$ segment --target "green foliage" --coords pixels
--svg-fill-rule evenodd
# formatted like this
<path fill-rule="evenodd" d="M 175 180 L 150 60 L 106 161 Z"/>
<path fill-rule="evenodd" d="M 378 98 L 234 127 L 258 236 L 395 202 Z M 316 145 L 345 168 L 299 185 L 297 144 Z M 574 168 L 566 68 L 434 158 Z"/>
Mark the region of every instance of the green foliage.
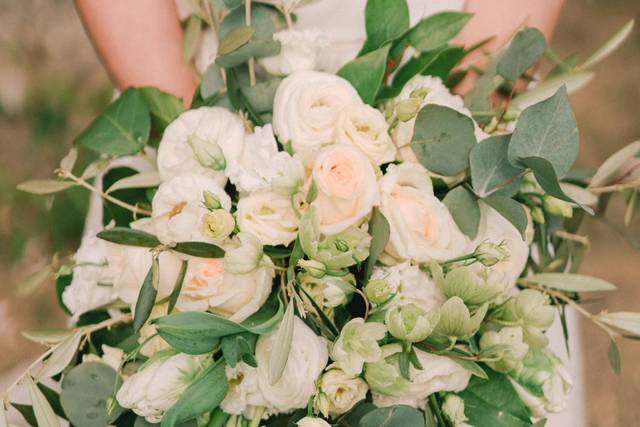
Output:
<path fill-rule="evenodd" d="M 538 61 L 545 51 L 546 43 L 544 36 L 540 31 L 534 28 L 525 28 L 517 33 L 514 37 L 506 51 L 498 62 L 497 69 L 498 74 L 507 80 L 516 80 Z"/>
<path fill-rule="evenodd" d="M 472 16 L 472 14 L 460 12 L 445 11 L 423 18 L 416 26 L 412 28 L 409 34 L 409 43 L 416 49 L 422 52 L 434 50 L 444 46 L 458 34 Z"/>
<path fill-rule="evenodd" d="M 352 84 L 364 102 L 368 104 L 373 104 L 381 87 L 385 73 L 390 45 L 386 45 L 359 57 L 343 66 L 337 73 L 339 76 L 344 78 Z"/>
<path fill-rule="evenodd" d="M 185 277 L 188 266 L 188 260 L 183 260 L 173 289 L 171 293 L 169 298 L 168 309 L 168 313 L 172 312 L 179 298 L 181 292 Z"/>
<path fill-rule="evenodd" d="M 447 176 L 452 176 L 462 172 L 467 168 L 471 149 L 477 144 L 474 132 L 474 123 L 470 118 L 451 108 L 434 104 L 430 104 L 423 107 L 416 117 L 414 133 L 411 146 L 420 164 L 429 170 Z"/>
<path fill-rule="evenodd" d="M 470 159 L 471 179 L 474 190 L 480 197 L 484 197 L 494 192 L 505 195 L 512 195 L 517 192 L 521 179 L 517 178 L 523 171 L 523 169 L 512 165 L 508 160 L 508 150 L 510 135 L 500 135 L 498 136 L 492 136 L 482 141 L 472 148 L 470 155 Z"/>
<path fill-rule="evenodd" d="M 151 248 L 160 245 L 159 240 L 154 236 L 146 232 L 123 227 L 115 227 L 115 228 L 104 230 L 98 233 L 96 237 L 114 243 L 126 245 L 130 246 L 145 247 Z"/>
<path fill-rule="evenodd" d="M 608 351 L 608 357 L 609 363 L 612 369 L 616 375 L 620 375 L 621 371 L 621 360 L 619 350 L 617 345 L 615 341 L 611 339 Z"/>
<path fill-rule="evenodd" d="M 369 226 L 369 233 L 371 234 L 372 238 L 369 257 L 367 259 L 364 270 L 364 283 L 368 282 L 376 262 L 379 256 L 384 250 L 388 242 L 390 234 L 390 227 L 388 221 L 378 209 L 374 209 L 372 217 Z"/>
<path fill-rule="evenodd" d="M 221 348 L 225 361 L 229 366 L 234 367 L 241 361 L 243 361 L 249 365 L 257 368 L 257 362 L 254 356 L 258 335 L 248 332 L 242 332 L 237 334 L 226 336 L 221 339 Z"/>
<path fill-rule="evenodd" d="M 361 427 L 419 427 L 424 426 L 424 417 L 421 412 L 414 408 L 404 405 L 399 405 L 388 407 L 375 409 L 365 414 L 360 420 L 358 426 Z"/>
<path fill-rule="evenodd" d="M 97 118 L 93 121 L 89 127 L 76 138 L 76 144 L 80 145 L 102 154 L 121 156 L 135 154 L 145 146 L 148 140 L 151 125 L 149 109 L 140 90 L 135 88 L 129 88 L 117 99 Z"/>
<path fill-rule="evenodd" d="M 220 92 L 225 86 L 224 80 L 223 80 L 220 67 L 214 62 L 208 66 L 203 75 L 201 81 L 200 92 L 203 98 L 208 98 L 213 96 Z"/>
<path fill-rule="evenodd" d="M 481 216 L 480 209 L 477 198 L 473 193 L 462 186 L 458 186 L 448 193 L 443 200 L 443 202 L 449 210 L 455 222 L 463 233 L 473 239 L 477 235 Z"/>
<path fill-rule="evenodd" d="M 136 302 L 133 324 L 134 331 L 138 332 L 146 322 L 150 315 L 156 300 L 158 290 L 159 272 L 159 263 L 158 258 L 154 256 L 152 261 L 152 265 L 146 275 L 142 285 Z"/>
<path fill-rule="evenodd" d="M 175 251 L 195 257 L 208 258 L 220 258 L 224 257 L 225 251 L 220 247 L 214 244 L 194 241 L 195 242 L 178 242 L 171 249 Z"/>
<path fill-rule="evenodd" d="M 359 54 L 361 56 L 373 51 L 394 40 L 400 37 L 409 29 L 410 23 L 409 9 L 406 0 L 368 0 L 365 9 L 365 23 L 367 38 Z"/>
<path fill-rule="evenodd" d="M 139 89 L 149 109 L 151 116 L 153 128 L 158 131 L 163 131 L 165 127 L 181 114 L 184 110 L 183 102 L 177 97 L 154 87 L 143 87 Z"/>
<path fill-rule="evenodd" d="M 614 285 L 604 280 L 597 278 L 578 274 L 562 273 L 540 273 L 526 277 L 526 281 L 547 287 L 568 292 L 588 292 L 611 291 L 617 289 Z"/>
<path fill-rule="evenodd" d="M 269 381 L 272 385 L 277 383 L 283 373 L 287 363 L 291 347 L 293 334 L 295 313 L 294 308 L 295 304 L 291 300 L 288 304 L 281 322 L 275 334 L 275 340 L 269 360 Z"/>
<path fill-rule="evenodd" d="M 528 220 L 525 209 L 521 204 L 510 198 L 496 194 L 482 200 L 485 202 L 499 213 L 516 227 L 516 228 L 523 236 L 528 224 Z"/>

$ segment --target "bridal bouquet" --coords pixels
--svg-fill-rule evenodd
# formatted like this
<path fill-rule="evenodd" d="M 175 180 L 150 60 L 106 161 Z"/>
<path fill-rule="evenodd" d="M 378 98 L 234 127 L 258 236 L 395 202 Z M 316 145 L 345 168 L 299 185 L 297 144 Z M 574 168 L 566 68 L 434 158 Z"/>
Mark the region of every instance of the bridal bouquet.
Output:
<path fill-rule="evenodd" d="M 578 132 L 567 94 L 591 80 L 593 67 L 624 40 L 634 24 L 630 23 L 584 62 L 559 58 L 536 29 L 523 28 L 479 70 L 463 60 L 475 47 L 456 46 L 452 41 L 471 16 L 460 12 L 443 12 L 423 19 L 411 28 L 406 0 L 368 0 L 365 16 L 367 38 L 356 58 L 332 74 L 315 70 L 322 49 L 331 49 L 318 32 L 295 30 L 295 0 L 258 3 L 229 0 L 196 3 L 186 23 L 185 59 L 192 59 L 201 32 L 213 33 L 220 42 L 188 110 L 179 99 L 152 87 L 126 89 L 79 137 L 56 171 L 57 179 L 24 182 L 20 189 L 46 195 L 77 186 L 88 188 L 99 202 L 77 253 L 56 259 L 42 277 L 54 276 L 60 304 L 74 319 L 69 329 L 25 332 L 26 337 L 50 347 L 15 383 L 29 391 L 30 404 L 6 399 L 33 425 L 58 427 L 64 418 L 76 427 L 123 426 L 361 426 L 541 426 L 546 414 L 563 410 L 572 385 L 566 369 L 549 347 L 545 331 L 571 307 L 587 317 L 612 338 L 609 357 L 614 371 L 621 368 L 616 342 L 640 336 L 640 314 L 628 312 L 591 313 L 579 305 L 584 293 L 614 290 L 608 282 L 576 273 L 589 240 L 578 231 L 584 215 L 602 216 L 613 193 L 622 192 L 628 205 L 627 222 L 636 211 L 640 179 L 640 143 L 636 142 L 613 155 L 595 174 L 571 169 L 578 152 Z M 464 99 L 451 91 L 470 71 L 480 76 Z M 543 77 L 528 70 L 544 56 L 553 66 Z M 522 80 L 530 82 L 528 90 L 517 90 Z"/>

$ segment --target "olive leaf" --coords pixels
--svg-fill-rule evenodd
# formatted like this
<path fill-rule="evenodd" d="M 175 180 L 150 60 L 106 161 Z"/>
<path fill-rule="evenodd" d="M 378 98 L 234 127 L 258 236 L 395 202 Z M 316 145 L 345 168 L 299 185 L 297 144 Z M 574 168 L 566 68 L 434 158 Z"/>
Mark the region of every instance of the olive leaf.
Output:
<path fill-rule="evenodd" d="M 292 342 L 294 323 L 294 303 L 290 301 L 286 309 L 280 325 L 275 335 L 275 339 L 269 359 L 269 381 L 272 385 L 278 382 L 283 373 L 286 366 Z"/>
<path fill-rule="evenodd" d="M 80 332 L 76 332 L 76 333 L 66 338 L 56 346 L 51 355 L 44 363 L 36 376 L 39 379 L 44 379 L 52 377 L 56 375 L 66 368 L 73 359 L 78 349 L 82 335 Z"/>

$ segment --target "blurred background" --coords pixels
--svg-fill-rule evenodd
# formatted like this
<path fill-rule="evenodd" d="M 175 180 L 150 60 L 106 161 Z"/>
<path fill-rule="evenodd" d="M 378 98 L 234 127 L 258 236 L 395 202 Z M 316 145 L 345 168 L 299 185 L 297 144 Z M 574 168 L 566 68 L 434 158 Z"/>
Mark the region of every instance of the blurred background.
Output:
<path fill-rule="evenodd" d="M 82 191 L 68 191 L 52 200 L 15 191 L 16 184 L 28 178 L 49 178 L 59 159 L 67 152 L 73 139 L 109 102 L 113 90 L 87 39 L 70 0 L 1 0 L 0 6 L 0 184 L 0 339 L 3 345 L 0 355 L 0 386 L 2 390 L 42 349 L 20 337 L 20 330 L 64 326 L 66 319 L 57 305 L 53 281 L 48 282 L 30 294 L 24 286 L 25 279 L 48 263 L 56 253 L 65 255 L 75 250 L 82 230 L 87 193 Z M 581 131 L 580 166 L 593 168 L 622 146 L 640 138 L 640 31 L 637 27 L 628 41 L 615 53 L 596 69 L 598 75 L 592 83 L 571 98 Z M 622 374 L 619 378 L 609 369 L 607 359 L 608 337 L 588 322 L 581 322 L 587 401 L 587 418 L 590 426 L 609 427 L 638 425 L 640 418 L 640 365 L 638 359 L 640 344 L 629 341 L 621 342 Z M 600 222 L 587 220 L 580 232 L 592 238 L 592 245 L 583 265 L 582 272 L 604 278 L 618 285 L 619 291 L 589 304 L 588 308 L 595 312 L 606 306 L 612 310 L 640 310 L 640 221 L 636 219 L 630 228 L 617 230 Z M 632 17 L 640 22 L 640 0 L 567 0 L 552 45 L 563 56 L 577 52 L 583 59 Z M 613 223 L 622 224 L 623 206 L 614 204 L 609 215 Z"/>

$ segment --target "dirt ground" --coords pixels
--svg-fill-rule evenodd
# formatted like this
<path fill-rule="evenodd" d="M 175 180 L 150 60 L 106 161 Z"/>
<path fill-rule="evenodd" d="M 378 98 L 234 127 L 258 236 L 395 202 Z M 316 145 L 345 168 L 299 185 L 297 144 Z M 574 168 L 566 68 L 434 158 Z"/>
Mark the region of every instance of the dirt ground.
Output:
<path fill-rule="evenodd" d="M 11 191 L 16 183 L 28 177 L 47 177 L 73 137 L 100 109 L 109 96 L 109 85 L 73 11 L 71 2 L 59 0 L 26 0 L 22 2 L 0 1 L 0 163 L 0 325 L 0 336 L 4 345 L 0 357 L 0 378 L 36 355 L 40 349 L 20 337 L 19 329 L 62 326 L 66 320 L 56 306 L 53 287 L 48 284 L 26 299 L 15 296 L 15 283 L 34 270 L 33 265 L 46 262 L 54 250 L 65 252 L 65 239 L 46 241 L 35 237 L 40 231 L 49 230 L 55 235 L 77 235 L 81 225 L 81 216 L 47 209 L 45 204 Z M 640 138 L 640 29 L 636 28 L 632 36 L 622 48 L 596 69 L 598 76 L 588 87 L 572 97 L 580 128 L 582 149 L 579 160 L 580 166 L 593 167 L 623 145 Z M 582 322 L 583 352 L 586 356 L 585 375 L 588 400 L 587 419 L 592 427 L 626 427 L 640 424 L 640 366 L 637 362 L 640 354 L 640 342 L 621 342 L 622 374 L 619 378 L 609 370 L 607 359 L 608 339 L 602 332 L 587 322 Z M 582 272 L 605 278 L 618 285 L 619 290 L 587 306 L 594 312 L 602 309 L 640 311 L 640 253 L 626 241 L 624 237 L 640 238 L 640 219 L 621 234 L 601 223 L 588 220 L 581 232 L 592 237 L 592 248 L 583 265 Z M 567 0 L 553 43 L 557 51 L 564 55 L 591 52 L 611 34 L 630 19 L 640 17 L 640 0 Z M 622 213 L 621 203 L 614 203 L 611 216 L 620 224 Z M 79 198 L 75 209 L 80 212 L 82 203 Z"/>

